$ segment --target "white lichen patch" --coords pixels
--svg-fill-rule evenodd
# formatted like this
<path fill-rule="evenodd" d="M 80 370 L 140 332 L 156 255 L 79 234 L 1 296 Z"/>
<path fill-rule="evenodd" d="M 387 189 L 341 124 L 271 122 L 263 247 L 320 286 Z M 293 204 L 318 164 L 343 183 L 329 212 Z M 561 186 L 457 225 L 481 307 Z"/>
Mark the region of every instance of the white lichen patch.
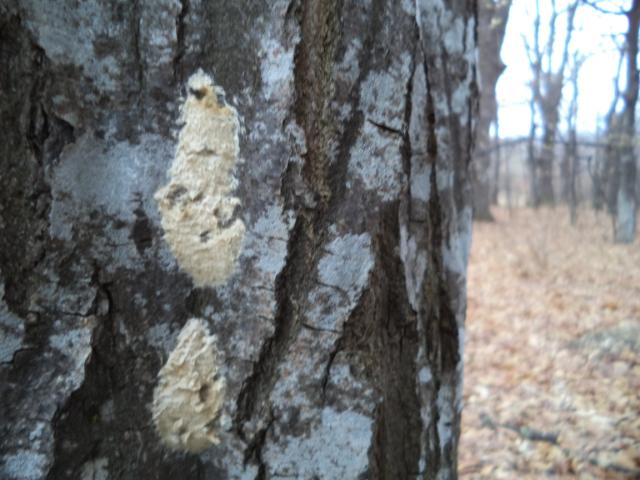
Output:
<path fill-rule="evenodd" d="M 418 375 L 418 380 L 420 384 L 426 384 L 430 383 L 433 377 L 430 368 L 424 366 L 419 370 Z"/>
<path fill-rule="evenodd" d="M 351 150 L 351 156 L 349 162 L 349 174 L 361 181 L 367 190 L 375 191 L 383 201 L 390 201 L 396 198 L 400 192 L 402 176 L 402 161 L 400 151 L 402 139 L 399 135 L 386 132 L 367 121 L 363 125 L 362 131 Z"/>
<path fill-rule="evenodd" d="M 108 459 L 103 457 L 90 460 L 84 464 L 82 468 L 81 479 L 84 480 L 108 480 L 109 476 L 108 471 Z"/>
<path fill-rule="evenodd" d="M 175 158 L 169 171 L 169 183 L 157 191 L 155 197 L 160 211 L 165 238 L 181 267 L 190 274 L 197 286 L 212 286 L 224 283 L 233 271 L 239 254 L 245 231 L 244 221 L 235 217 L 235 212 L 241 201 L 232 195 L 237 183 L 232 173 L 238 161 L 239 147 L 238 133 L 239 123 L 236 109 L 219 101 L 224 91 L 215 85 L 210 77 L 200 70 L 188 80 L 188 96 L 182 107 L 182 120 L 184 124 L 180 133 Z"/>
<path fill-rule="evenodd" d="M 143 209 L 153 221 L 159 220 L 151 203 L 151 198 L 160 185 L 164 184 L 167 165 L 174 159 L 174 144 L 160 135 L 144 134 L 139 137 L 137 145 L 125 141 L 115 142 L 111 139 L 100 139 L 90 132 L 79 136 L 74 143 L 65 147 L 51 172 L 52 203 L 49 218 L 51 235 L 65 241 L 71 241 L 74 236 L 85 233 L 79 218 L 91 218 L 92 212 L 103 211 L 110 217 L 132 223 L 137 219 L 133 211 L 137 208 Z M 138 255 L 134 243 L 129 238 L 130 230 L 112 228 L 105 231 L 104 239 L 92 238 L 94 245 L 102 250 L 106 250 L 122 265 L 130 266 Z M 119 246 L 114 251 L 114 244 Z"/>
<path fill-rule="evenodd" d="M 224 399 L 225 382 L 220 372 L 221 359 L 216 346 L 216 337 L 210 334 L 207 326 L 203 320 L 192 318 L 185 325 L 179 334 L 177 344 L 159 373 L 159 382 L 155 389 L 152 408 L 153 420 L 163 442 L 172 449 L 198 453 L 211 446 L 220 443 L 215 424 L 221 413 Z"/>
<path fill-rule="evenodd" d="M 255 259 L 255 265 L 268 284 L 273 284 L 277 275 L 284 266 L 287 250 L 289 232 L 293 225 L 293 221 L 286 216 L 281 205 L 277 204 L 266 205 L 264 214 L 257 219 L 249 229 L 246 235 L 242 256 Z"/>
<path fill-rule="evenodd" d="M 339 412 L 326 406 L 322 411 L 322 415 L 318 423 L 307 435 L 299 437 L 281 437 L 278 442 L 267 444 L 263 455 L 273 477 L 339 479 L 356 479 L 368 468 L 368 453 L 371 443 L 373 420 L 368 417 L 354 411 L 345 411 Z"/>
<path fill-rule="evenodd" d="M 92 349 L 91 340 L 93 329 L 95 325 L 95 317 L 89 317 L 83 326 L 56 334 L 50 336 L 49 341 L 49 345 L 54 349 L 66 356 L 64 382 L 70 392 L 77 389 L 82 385 L 85 374 L 85 365 L 91 354 Z"/>
<path fill-rule="evenodd" d="M 451 232 L 449 244 L 443 248 L 443 261 L 446 269 L 459 275 L 463 287 L 466 276 L 466 272 L 471 244 L 472 236 L 471 224 L 472 210 L 470 207 L 464 207 L 458 214 L 458 223 L 463 227 L 458 230 Z"/>
<path fill-rule="evenodd" d="M 349 234 L 337 237 L 325 246 L 326 253 L 320 260 L 318 266 L 318 275 L 319 285 L 309 293 L 308 298 L 310 308 L 307 313 L 307 323 L 316 328 L 337 332 L 341 330 L 344 323 L 357 303 L 368 282 L 369 276 L 374 264 L 370 234 L 364 233 L 359 235 Z"/>
<path fill-rule="evenodd" d="M 323 284 L 335 287 L 346 293 L 351 301 L 355 300 L 367 283 L 369 273 L 373 266 L 374 260 L 371 245 L 371 236 L 367 233 L 357 235 L 351 234 L 337 237 L 326 246 L 327 254 L 320 259 L 318 266 L 318 272 L 320 280 Z"/>
<path fill-rule="evenodd" d="M 412 199 L 418 200 L 424 202 L 428 202 L 431 194 L 430 168 L 423 162 L 416 162 L 415 169 L 412 162 L 412 170 L 410 179 L 411 193 Z"/>
<path fill-rule="evenodd" d="M 357 81 L 360 71 L 358 60 L 358 56 L 362 48 L 362 43 L 359 38 L 354 38 L 348 45 L 341 62 L 336 67 L 336 79 L 343 81 L 348 85 L 352 85 Z"/>
<path fill-rule="evenodd" d="M 362 84 L 361 89 L 360 107 L 368 119 L 400 131 L 403 127 L 406 84 L 411 72 L 412 55 L 408 52 L 404 52 L 395 59 L 388 70 L 370 72 Z"/>
<path fill-rule="evenodd" d="M 4 284 L 0 282 L 0 363 L 10 362 L 12 360 L 14 353 L 22 347 L 25 333 L 24 323 L 20 318 L 12 314 L 4 301 Z"/>
<path fill-rule="evenodd" d="M 414 310 L 419 311 L 419 301 L 427 266 L 427 260 L 426 253 L 419 248 L 415 237 L 410 234 L 407 224 L 400 224 L 400 254 L 404 267 L 406 287 L 408 298 Z"/>
<path fill-rule="evenodd" d="M 49 465 L 49 460 L 45 454 L 30 450 L 22 449 L 3 457 L 0 461 L 0 478 L 11 480 L 38 480 L 46 477 L 46 473 Z"/>
<path fill-rule="evenodd" d="M 471 69 L 475 62 L 475 50 L 474 38 L 475 22 L 473 18 L 464 20 L 458 15 L 442 0 L 416 0 L 416 20 L 419 27 L 420 35 L 425 42 L 439 44 L 447 53 L 450 58 L 464 58 L 467 62 L 465 80 L 458 85 L 453 85 L 453 92 L 448 100 L 445 92 L 434 92 L 433 99 L 435 103 L 436 115 L 447 112 L 454 113 L 464 118 L 469 107 L 469 89 L 473 80 Z"/>
<path fill-rule="evenodd" d="M 439 414 L 438 418 L 437 429 L 440 442 L 441 451 L 444 453 L 447 449 L 453 437 L 453 431 L 452 426 L 454 422 L 455 415 L 454 408 L 454 393 L 452 387 L 449 385 L 442 385 L 439 389 L 436 402 L 437 406 L 437 410 Z"/>
<path fill-rule="evenodd" d="M 280 99 L 287 96 L 290 92 L 293 79 L 293 62 L 294 48 L 287 49 L 276 40 L 272 38 L 267 37 L 262 39 L 262 52 L 263 59 L 261 63 L 261 76 L 263 83 L 263 90 L 265 97 L 268 101 Z"/>

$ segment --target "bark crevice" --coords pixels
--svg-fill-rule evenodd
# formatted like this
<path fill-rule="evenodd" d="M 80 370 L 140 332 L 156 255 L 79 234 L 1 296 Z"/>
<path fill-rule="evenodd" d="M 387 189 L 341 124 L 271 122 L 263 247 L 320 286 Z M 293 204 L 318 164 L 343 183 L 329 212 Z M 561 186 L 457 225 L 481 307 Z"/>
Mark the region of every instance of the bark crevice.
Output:
<path fill-rule="evenodd" d="M 275 331 L 272 337 L 266 340 L 254 365 L 252 374 L 246 379 L 238 397 L 237 412 L 234 421 L 237 434 L 251 445 L 255 442 L 245 430 L 245 426 L 254 419 L 264 424 L 269 401 L 269 394 L 277 378 L 277 368 L 285 356 L 288 348 L 302 326 L 308 290 L 325 242 L 330 221 L 329 204 L 332 194 L 330 183 L 330 162 L 328 149 L 329 141 L 333 134 L 329 104 L 332 93 L 332 67 L 337 43 L 340 37 L 338 20 L 339 4 L 336 0 L 318 2 L 305 2 L 294 7 L 290 6 L 290 14 L 298 18 L 302 35 L 294 53 L 294 82 L 296 97 L 295 120 L 304 130 L 307 147 L 300 170 L 290 162 L 283 176 L 281 193 L 285 199 L 285 203 L 296 210 L 297 218 L 289 238 L 285 266 L 276 278 L 276 302 Z M 302 200 L 291 186 L 301 183 L 304 189 Z"/>
<path fill-rule="evenodd" d="M 180 0 L 180 9 L 175 21 L 176 25 L 176 44 L 175 51 L 172 63 L 174 83 L 181 85 L 184 81 L 184 70 L 182 62 L 186 52 L 186 46 L 185 41 L 187 25 L 187 16 L 190 11 L 190 0 Z"/>
<path fill-rule="evenodd" d="M 398 202 L 393 202 L 382 212 L 379 229 L 375 241 L 377 256 L 371 286 L 367 296 L 367 318 L 362 319 L 372 323 L 371 341 L 373 345 L 369 352 L 369 361 L 372 367 L 372 380 L 377 384 L 382 398 L 376 412 L 373 443 L 370 452 L 370 478 L 390 479 L 407 478 L 417 474 L 420 454 L 420 436 L 421 428 L 420 409 L 416 385 L 417 374 L 415 361 L 419 345 L 416 316 L 407 297 L 403 264 L 396 251 L 399 239 Z M 353 325 L 352 332 L 358 327 Z"/>

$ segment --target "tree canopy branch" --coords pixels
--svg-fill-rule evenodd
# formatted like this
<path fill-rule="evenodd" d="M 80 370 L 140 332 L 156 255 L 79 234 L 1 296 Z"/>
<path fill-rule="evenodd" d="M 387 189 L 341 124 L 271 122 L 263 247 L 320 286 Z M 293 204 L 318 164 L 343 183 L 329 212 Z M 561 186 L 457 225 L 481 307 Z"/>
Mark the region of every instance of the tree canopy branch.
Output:
<path fill-rule="evenodd" d="M 627 15 L 628 13 L 625 9 L 615 10 L 610 10 L 603 7 L 593 0 L 580 0 L 585 4 L 598 11 L 605 14 L 622 15 Z"/>

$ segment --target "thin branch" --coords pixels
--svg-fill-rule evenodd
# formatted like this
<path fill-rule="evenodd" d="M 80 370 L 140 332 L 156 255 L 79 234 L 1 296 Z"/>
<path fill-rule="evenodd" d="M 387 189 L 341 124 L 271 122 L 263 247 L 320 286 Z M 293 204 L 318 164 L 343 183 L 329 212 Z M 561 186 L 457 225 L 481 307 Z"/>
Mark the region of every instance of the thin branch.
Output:
<path fill-rule="evenodd" d="M 582 2 L 583 3 L 600 12 L 600 13 L 618 15 L 627 15 L 628 13 L 626 10 L 622 9 L 615 11 L 606 9 L 597 4 L 595 1 L 591 0 L 581 0 Z"/>
<path fill-rule="evenodd" d="M 531 67 L 533 69 L 536 63 L 535 59 L 532 54 L 534 54 L 533 49 L 529 44 L 528 40 L 524 34 L 521 35 L 523 41 L 528 60 Z"/>
<path fill-rule="evenodd" d="M 566 66 L 568 62 L 569 54 L 569 49 L 571 38 L 573 33 L 575 17 L 578 5 L 578 0 L 570 6 L 568 10 L 567 27 L 567 31 L 565 39 L 562 62 L 559 72 L 562 77 L 564 77 L 564 73 Z"/>
<path fill-rule="evenodd" d="M 547 62 L 548 60 L 547 71 L 549 72 L 553 72 L 553 57 L 555 40 L 556 28 L 556 24 L 558 16 L 558 13 L 555 0 L 551 0 L 552 11 L 550 21 L 550 27 L 546 50 L 547 50 Z"/>
<path fill-rule="evenodd" d="M 620 76 L 622 67 L 626 54 L 626 42 L 621 45 L 616 45 L 618 48 L 619 56 L 615 76 L 613 82 L 613 90 L 614 92 L 612 102 L 609 109 L 604 118 L 605 124 L 607 129 L 610 129 L 617 107 L 621 97 L 620 82 Z"/>

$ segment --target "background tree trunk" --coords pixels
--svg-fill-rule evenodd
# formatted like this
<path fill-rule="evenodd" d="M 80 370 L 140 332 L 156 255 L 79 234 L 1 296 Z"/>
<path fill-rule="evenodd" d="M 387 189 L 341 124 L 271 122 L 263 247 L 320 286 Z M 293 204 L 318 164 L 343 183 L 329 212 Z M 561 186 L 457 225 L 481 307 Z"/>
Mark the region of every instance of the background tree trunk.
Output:
<path fill-rule="evenodd" d="M 63 478 L 390 478 L 455 478 L 459 427 L 466 268 L 471 226 L 468 177 L 475 98 L 474 1 L 256 1 L 142 0 L 132 2 L 5 0 L 0 5 L 0 120 L 4 137 L 0 145 L 0 339 L 0 477 L 8 479 Z"/>
<path fill-rule="evenodd" d="M 500 57 L 501 48 L 505 34 L 511 0 L 501 0 L 497 2 L 490 0 L 479 0 L 478 5 L 478 66 L 480 89 L 479 112 L 475 135 L 476 150 L 480 153 L 474 157 L 473 170 L 473 198 L 474 218 L 481 220 L 493 220 L 490 209 L 493 190 L 492 186 L 491 155 L 492 144 L 490 134 L 490 128 L 492 123 L 497 117 L 496 84 L 505 67 Z"/>
<path fill-rule="evenodd" d="M 568 203 L 570 212 L 570 224 L 575 225 L 577 218 L 577 211 L 578 203 L 576 182 L 579 170 L 578 139 L 577 127 L 578 109 L 579 87 L 578 81 L 579 77 L 580 69 L 585 59 L 586 58 L 574 53 L 571 67 L 570 80 L 572 88 L 572 96 L 570 101 L 566 118 L 567 130 L 567 138 L 564 147 L 564 154 L 562 164 L 563 184 L 562 182 L 564 200 Z"/>
<path fill-rule="evenodd" d="M 529 179 L 530 201 L 531 205 L 536 207 L 540 205 L 539 167 L 539 163 L 537 155 L 536 142 L 536 133 L 537 129 L 535 113 L 535 99 L 533 93 L 529 102 L 530 120 L 530 126 L 527 144 L 527 165 L 529 173 Z"/>
<path fill-rule="evenodd" d="M 532 172 L 532 205 L 537 206 L 544 204 L 550 205 L 555 203 L 555 193 L 553 184 L 555 149 L 559 117 L 559 109 L 561 104 L 566 68 L 569 58 L 569 48 L 573 31 L 575 15 L 579 2 L 574 0 L 566 9 L 567 23 L 560 66 L 555 67 L 553 62 L 556 36 L 556 26 L 560 13 L 555 0 L 551 0 L 551 13 L 546 44 L 542 45 L 540 39 L 541 13 L 540 1 L 536 0 L 536 16 L 534 20 L 533 46 L 529 44 L 525 38 L 525 46 L 533 76 L 531 84 L 533 100 L 538 109 L 542 126 L 542 143 L 539 154 L 535 154 L 534 140 L 535 134 L 535 111 L 531 110 L 530 148 L 529 157 L 530 168 Z"/>
<path fill-rule="evenodd" d="M 619 57 L 616 72 L 613 83 L 613 97 L 610 108 L 604 118 L 604 138 L 606 145 L 604 152 L 600 149 L 596 149 L 595 156 L 593 164 L 590 168 L 590 174 L 592 181 L 593 196 L 592 203 L 594 209 L 599 210 L 606 206 L 609 213 L 614 216 L 615 208 L 615 202 L 611 202 L 611 192 L 613 187 L 617 182 L 617 178 L 613 177 L 613 172 L 616 168 L 615 142 L 619 140 L 619 132 L 616 133 L 619 123 L 616 112 L 617 107 L 621 97 L 620 84 L 621 69 L 625 56 L 626 45 L 619 46 Z M 600 129 L 596 133 L 596 143 L 600 143 Z"/>
<path fill-rule="evenodd" d="M 607 116 L 606 127 L 606 145 L 604 155 L 603 179 L 606 190 L 606 200 L 607 210 L 611 216 L 615 225 L 618 192 L 620 188 L 620 145 L 622 142 L 622 116 L 614 111 L 611 116 Z"/>
<path fill-rule="evenodd" d="M 491 192 L 491 204 L 497 205 L 499 201 L 500 185 L 501 181 L 502 155 L 500 141 L 499 118 L 498 113 L 496 108 L 496 115 L 494 119 L 494 127 L 493 144 L 494 154 L 493 156 L 494 160 L 493 176 Z M 509 170 L 506 167 L 505 170 Z"/>
<path fill-rule="evenodd" d="M 621 114 L 621 138 L 617 147 L 618 153 L 619 168 L 617 172 L 618 180 L 614 226 L 614 240 L 618 243 L 632 243 L 635 237 L 637 201 L 636 194 L 636 183 L 637 165 L 635 153 L 635 116 L 638 93 L 638 67 L 637 63 L 638 47 L 638 38 L 640 22 L 640 0 L 634 0 L 631 9 L 627 14 L 628 20 L 628 31 L 626 37 L 627 69 L 627 80 L 624 95 L 624 108 Z"/>
<path fill-rule="evenodd" d="M 543 111 L 542 117 L 543 121 L 542 130 L 542 144 L 540 150 L 538 161 L 539 171 L 538 177 L 539 185 L 538 190 L 539 200 L 539 204 L 546 205 L 551 205 L 555 203 L 554 179 L 554 166 L 556 139 L 558 120 L 558 104 L 548 104 L 551 108 L 547 111 Z M 556 91 L 561 92 L 561 83 Z M 554 100 L 560 100 L 556 96 Z"/>

